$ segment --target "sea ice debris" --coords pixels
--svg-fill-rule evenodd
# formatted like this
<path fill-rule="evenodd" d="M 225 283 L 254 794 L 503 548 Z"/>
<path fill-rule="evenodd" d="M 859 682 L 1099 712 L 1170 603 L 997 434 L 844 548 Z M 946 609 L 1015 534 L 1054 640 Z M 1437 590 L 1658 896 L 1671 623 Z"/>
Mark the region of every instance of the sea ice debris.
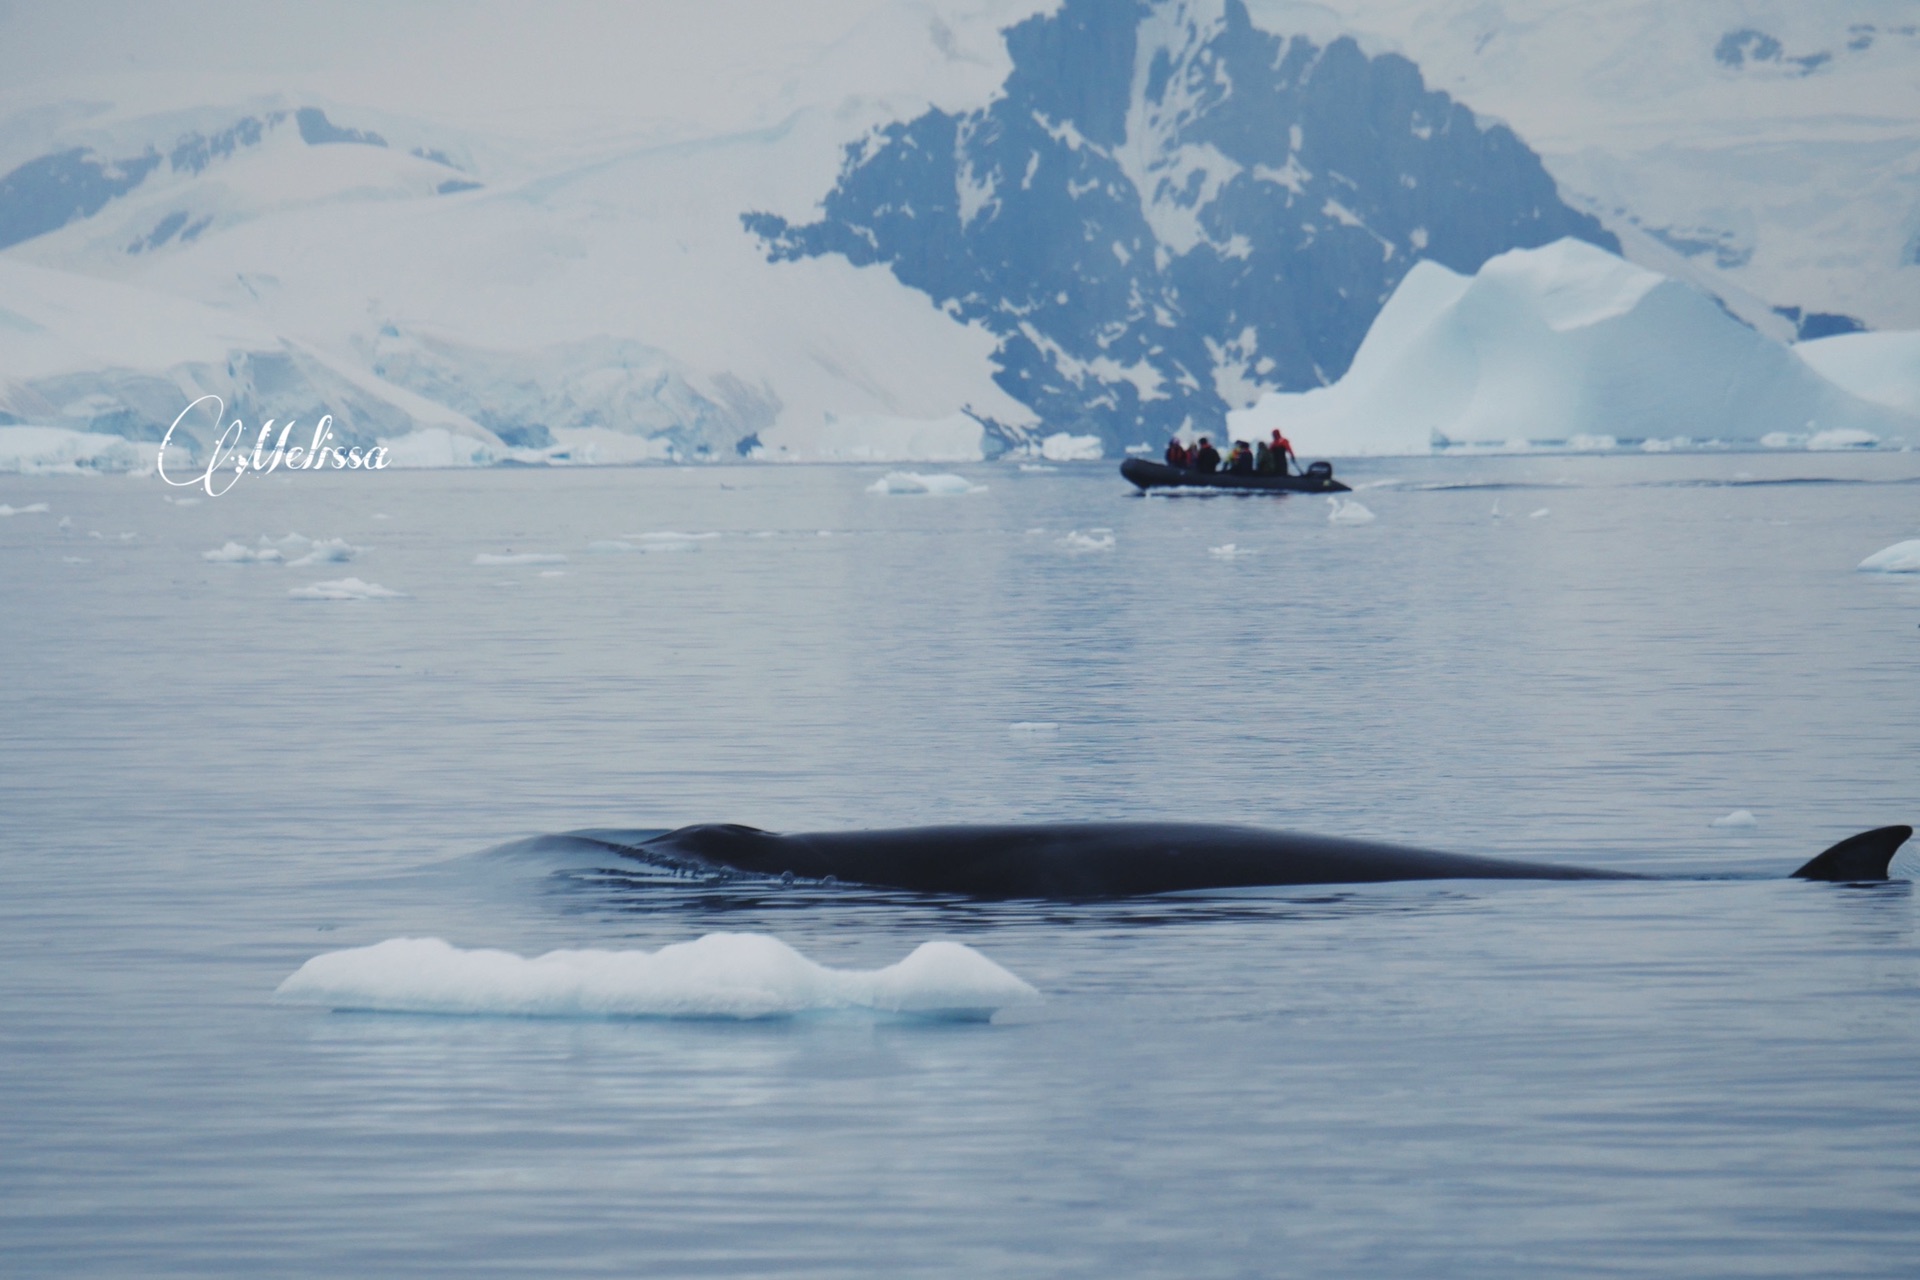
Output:
<path fill-rule="evenodd" d="M 377 600 L 403 598 L 403 593 L 353 577 L 318 583 L 302 588 L 296 588 L 289 591 L 290 598 L 303 600 L 344 601 Z"/>
<path fill-rule="evenodd" d="M 210 562 L 238 564 L 279 562 L 283 560 L 282 552 L 274 547 L 249 547 L 235 541 L 228 541 L 222 547 L 204 552 L 203 559 Z"/>
<path fill-rule="evenodd" d="M 984 1019 L 996 1010 L 1038 1000 L 1036 989 L 970 947 L 951 941 L 929 941 L 892 966 L 874 970 L 835 969 L 815 963 L 776 937 L 749 933 L 715 933 L 654 951 L 560 950 L 529 958 L 501 950 L 462 950 L 439 938 L 401 938 L 313 957 L 279 986 L 277 994 L 285 999 L 339 1009 L 416 1013 L 583 1018 L 689 1017 L 753 1019 L 840 1009 L 857 1009 L 948 1018 Z"/>
<path fill-rule="evenodd" d="M 949 473 L 930 474 L 896 471 L 889 473 L 868 487 L 866 492 L 884 495 L 921 494 L 943 496 L 960 495 L 985 491 L 986 486 L 976 485 L 961 476 Z"/>
<path fill-rule="evenodd" d="M 1116 544 L 1116 540 L 1110 529 L 1094 529 L 1086 533 L 1075 530 L 1069 531 L 1061 540 L 1061 544 L 1070 552 L 1077 554 L 1083 553 L 1112 551 Z"/>
<path fill-rule="evenodd" d="M 1710 821 L 1710 827 L 1725 829 L 1739 829 L 1756 827 L 1759 821 L 1751 811 L 1740 809 Z"/>

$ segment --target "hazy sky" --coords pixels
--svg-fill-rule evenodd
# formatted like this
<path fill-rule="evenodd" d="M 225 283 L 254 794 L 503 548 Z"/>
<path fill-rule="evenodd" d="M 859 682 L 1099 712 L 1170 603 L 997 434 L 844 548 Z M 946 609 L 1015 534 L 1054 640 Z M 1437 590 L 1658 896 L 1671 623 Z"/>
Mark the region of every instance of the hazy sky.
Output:
<path fill-rule="evenodd" d="M 1047 0 L 648 0 L 642 3 L 572 0 L 562 3 L 337 0 L 324 4 L 222 0 L 148 4 L 94 0 L 0 0 L 0 110 L 18 110 L 56 99 L 95 98 L 150 112 L 278 93 L 375 107 L 456 125 L 535 136 L 609 122 L 683 124 L 710 131 L 770 123 L 829 80 L 836 94 L 896 93 L 928 77 L 901 48 L 975 72 L 966 78 L 989 90 L 1004 69 L 997 31 Z"/>

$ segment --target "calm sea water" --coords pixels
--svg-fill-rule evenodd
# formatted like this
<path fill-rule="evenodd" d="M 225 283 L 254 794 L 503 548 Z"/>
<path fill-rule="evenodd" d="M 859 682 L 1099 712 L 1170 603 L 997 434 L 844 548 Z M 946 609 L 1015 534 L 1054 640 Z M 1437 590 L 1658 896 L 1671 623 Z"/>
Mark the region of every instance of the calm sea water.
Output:
<path fill-rule="evenodd" d="M 1372 522 L 1335 525 L 1320 498 L 1134 498 L 1111 466 L 961 468 L 986 491 L 951 498 L 872 495 L 878 467 L 507 471 L 261 478 L 188 506 L 153 479 L 0 477 L 0 503 L 50 509 L 0 519 L 0 1270 L 12 1275 L 1912 1276 L 1920 1247 L 1920 931 L 1910 884 L 1849 888 L 1772 879 L 1851 831 L 1920 817 L 1920 580 L 1854 573 L 1862 556 L 1920 532 L 1920 458 L 1883 454 L 1394 460 L 1348 467 Z M 1717 877 L 1631 884 L 1439 884 L 1223 895 L 1101 906 L 936 903 L 860 892 L 643 885 L 491 849 L 539 831 L 729 820 L 777 829 L 1138 815 L 1253 822 L 1486 853 Z M 407 934 L 532 953 L 555 947 L 651 948 L 721 929 L 770 931 L 825 964 L 877 967 L 932 937 L 961 938 L 1043 990 L 1044 1004 L 962 1027 L 831 1016 L 771 1022 L 607 1022 L 337 1014 L 274 1002 L 275 985 L 315 953 Z M 366 548 L 350 565 L 218 564 L 203 552 L 295 532 Z M 350 575 L 405 595 L 360 603 L 296 600 L 289 591 Z M 1738 808 L 1757 826 L 1709 827 Z"/>

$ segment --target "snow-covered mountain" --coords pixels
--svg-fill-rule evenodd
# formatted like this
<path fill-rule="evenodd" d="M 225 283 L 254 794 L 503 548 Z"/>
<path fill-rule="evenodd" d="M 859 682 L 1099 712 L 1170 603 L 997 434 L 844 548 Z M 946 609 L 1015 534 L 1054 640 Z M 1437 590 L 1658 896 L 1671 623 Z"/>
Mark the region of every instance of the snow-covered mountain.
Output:
<path fill-rule="evenodd" d="M 1337 379 L 1392 287 L 1423 257 L 1465 273 L 1500 251 L 1572 234 L 1701 285 L 1742 318 L 1783 340 L 1812 312 L 1846 311 L 1875 325 L 1920 324 L 1900 236 L 1912 237 L 1920 51 L 1893 0 L 1846 0 L 1816 11 L 1779 0 L 1704 0 L 1678 9 L 1644 0 L 1337 0 L 1330 5 L 1211 0 L 826 0 L 802 10 L 733 1 L 498 12 L 484 25 L 435 0 L 402 9 L 345 0 L 322 21 L 300 5 L 174 8 L 17 7 L 0 14 L 0 419 L 155 437 L 190 395 L 215 390 L 247 421 L 331 414 L 348 440 L 431 430 L 450 455 L 610 461 L 663 456 L 956 456 L 1064 430 L 1131 444 L 1150 425 L 1212 422 L 1270 390 Z"/>
<path fill-rule="evenodd" d="M 1541 156 L 1569 202 L 1600 217 L 1636 262 L 1696 283 L 1772 336 L 1788 339 L 1813 315 L 1807 338 L 1844 327 L 1848 316 L 1876 329 L 1920 329 L 1920 10 L 1909 0 L 1686 0 L 1507 0 L 1413 3 L 1408 0 L 1328 0 L 1342 23 L 1416 59 L 1430 82 L 1513 127 Z"/>
<path fill-rule="evenodd" d="M 1307 389 L 1340 377 L 1382 305 L 1413 263 L 1424 258 L 1469 273 L 1498 252 L 1576 236 L 1619 247 L 1598 222 L 1563 205 L 1539 160 L 1505 127 L 1482 127 L 1466 107 L 1424 86 L 1416 66 L 1395 54 L 1370 58 L 1351 40 L 1290 39 L 1255 28 L 1241 0 L 1168 0 L 1162 3 L 1070 0 L 1007 31 L 1013 71 L 990 106 L 964 114 L 933 110 L 855 143 L 820 220 L 799 227 L 768 213 L 745 218 L 777 261 L 836 254 L 857 264 L 882 263 L 949 313 L 996 333 L 999 384 L 1049 422 L 1088 430 L 1117 445 L 1177 430 L 1219 430 L 1226 412 L 1268 388 Z"/>

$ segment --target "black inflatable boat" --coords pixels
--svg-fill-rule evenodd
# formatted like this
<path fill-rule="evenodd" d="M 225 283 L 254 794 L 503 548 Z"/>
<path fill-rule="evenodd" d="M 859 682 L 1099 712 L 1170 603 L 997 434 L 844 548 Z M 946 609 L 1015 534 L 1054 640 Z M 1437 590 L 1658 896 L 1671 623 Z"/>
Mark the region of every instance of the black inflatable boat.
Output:
<path fill-rule="evenodd" d="M 1256 491 L 1323 493 L 1351 492 L 1349 487 L 1333 478 L 1331 463 L 1315 461 L 1300 475 L 1261 473 L 1203 472 L 1139 458 L 1128 458 L 1120 464 L 1121 475 L 1144 491 L 1156 488 L 1186 487 Z"/>

